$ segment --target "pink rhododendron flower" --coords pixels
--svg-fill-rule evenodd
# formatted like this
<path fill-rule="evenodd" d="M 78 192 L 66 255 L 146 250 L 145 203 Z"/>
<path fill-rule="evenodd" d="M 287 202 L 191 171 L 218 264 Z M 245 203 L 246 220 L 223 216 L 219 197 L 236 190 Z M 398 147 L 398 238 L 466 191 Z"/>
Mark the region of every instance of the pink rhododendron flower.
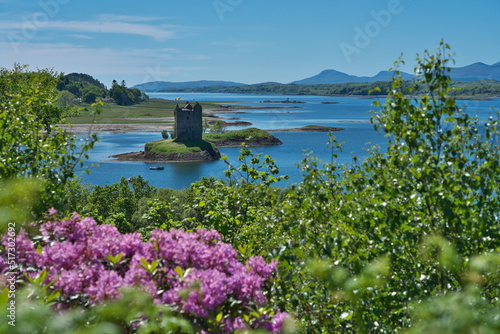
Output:
<path fill-rule="evenodd" d="M 231 333 L 239 329 L 263 327 L 278 333 L 287 314 L 279 312 L 272 320 L 265 317 L 255 318 L 248 307 L 266 305 L 266 297 L 262 290 L 265 282 L 272 278 L 278 262 L 266 263 L 262 257 L 250 257 L 246 264 L 238 261 L 237 253 L 231 245 L 222 242 L 222 237 L 217 231 L 199 229 L 195 233 L 174 229 L 170 231 L 156 230 L 151 233 L 150 241 L 144 242 L 138 233 L 122 234 L 112 225 L 98 225 L 95 220 L 74 214 L 69 220 L 51 221 L 39 225 L 41 238 L 30 238 L 24 230 L 19 231 L 16 239 L 17 261 L 19 268 L 17 272 L 18 279 L 34 278 L 46 270 L 45 284 L 51 284 L 50 289 L 61 292 L 55 308 L 63 309 L 79 306 L 86 306 L 121 297 L 120 287 L 137 286 L 152 295 L 156 302 L 170 305 L 175 311 L 189 319 L 208 319 L 218 313 L 226 314 L 220 324 L 222 333 Z M 10 269 L 4 264 L 8 239 L 4 236 L 0 250 L 0 275 Z M 248 324 L 243 321 L 242 314 L 251 319 Z M 49 214 L 54 215 L 57 211 L 50 209 Z M 235 311 L 235 305 L 239 305 L 240 309 Z"/>

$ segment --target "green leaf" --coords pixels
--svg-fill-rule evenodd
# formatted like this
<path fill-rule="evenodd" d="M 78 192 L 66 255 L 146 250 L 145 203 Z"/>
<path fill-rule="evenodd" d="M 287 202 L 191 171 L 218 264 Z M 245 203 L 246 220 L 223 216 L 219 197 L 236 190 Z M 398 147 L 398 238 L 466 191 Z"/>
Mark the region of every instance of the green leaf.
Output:
<path fill-rule="evenodd" d="M 112 264 L 113 265 L 115 265 L 119 263 L 123 257 L 125 255 L 122 253 L 120 253 L 115 256 L 111 255 L 108 255 L 107 258 Z"/>
<path fill-rule="evenodd" d="M 176 266 L 174 269 L 174 270 L 177 274 L 178 276 L 182 278 L 184 274 L 184 273 L 183 269 L 179 266 Z"/>
<path fill-rule="evenodd" d="M 57 290 L 58 291 L 53 291 L 46 299 L 46 303 L 48 304 L 50 303 L 61 295 L 61 291 Z"/>

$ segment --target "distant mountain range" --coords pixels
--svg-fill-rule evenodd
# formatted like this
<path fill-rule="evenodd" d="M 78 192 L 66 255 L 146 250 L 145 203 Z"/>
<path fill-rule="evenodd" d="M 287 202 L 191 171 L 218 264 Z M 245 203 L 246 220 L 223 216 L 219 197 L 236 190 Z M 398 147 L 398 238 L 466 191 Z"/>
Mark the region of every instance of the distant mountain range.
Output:
<path fill-rule="evenodd" d="M 325 70 L 318 74 L 309 78 L 291 82 L 291 84 L 303 85 L 326 84 L 353 83 L 361 82 L 365 83 L 381 81 L 386 81 L 393 75 L 387 71 L 381 71 L 376 75 L 372 77 L 365 77 L 367 76 L 360 77 L 329 69 L 330 70 Z M 402 72 L 401 74 L 405 80 L 410 80 L 413 76 L 407 73 Z"/>
<path fill-rule="evenodd" d="M 500 61 L 492 65 L 489 65 L 479 62 L 476 63 L 462 67 L 452 68 L 451 74 L 452 80 L 463 81 L 491 80 L 500 81 Z"/>
<path fill-rule="evenodd" d="M 382 71 L 372 77 L 351 75 L 331 69 L 327 69 L 314 76 L 300 80 L 291 82 L 290 84 L 301 85 L 331 84 L 352 83 L 368 83 L 380 81 L 387 81 L 393 74 L 387 71 Z M 478 62 L 467 66 L 452 68 L 450 75 L 453 80 L 461 81 L 496 80 L 500 81 L 500 62 L 490 65 Z M 238 86 L 246 86 L 246 84 L 228 81 L 213 81 L 203 80 L 201 81 L 175 82 L 169 82 L 159 81 L 146 83 L 134 86 L 133 88 L 138 88 L 143 91 L 154 92 L 179 88 L 224 87 L 223 86 L 233 87 Z M 405 80 L 411 80 L 414 75 L 402 71 L 401 74 Z"/>
<path fill-rule="evenodd" d="M 309 85 L 316 84 L 333 84 L 353 82 L 363 82 L 367 83 L 381 81 L 386 81 L 393 75 L 387 71 L 382 71 L 372 77 L 360 77 L 333 70 L 325 70 L 318 74 L 309 78 L 292 82 L 291 84 Z M 460 81 L 472 81 L 492 79 L 500 81 L 500 62 L 490 65 L 478 62 L 464 67 L 456 67 L 451 69 L 450 75 L 453 80 Z M 405 80 L 411 80 L 414 75 L 403 72 L 400 73 Z"/>
<path fill-rule="evenodd" d="M 224 86 L 245 86 L 246 84 L 228 81 L 216 81 L 202 80 L 200 81 L 172 82 L 160 81 L 150 82 L 142 84 L 136 85 L 131 88 L 137 88 L 142 91 L 151 92 L 157 92 L 162 91 L 167 89 L 178 88 L 197 88 L 201 87 Z"/>

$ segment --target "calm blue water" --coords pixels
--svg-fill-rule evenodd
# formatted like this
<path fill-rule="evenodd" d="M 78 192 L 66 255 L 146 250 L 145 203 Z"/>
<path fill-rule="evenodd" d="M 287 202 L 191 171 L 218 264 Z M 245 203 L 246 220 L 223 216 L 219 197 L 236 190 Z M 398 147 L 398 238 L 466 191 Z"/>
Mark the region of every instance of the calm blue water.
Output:
<path fill-rule="evenodd" d="M 387 140 L 379 133 L 375 132 L 369 121 L 370 115 L 368 111 L 373 109 L 372 104 L 374 99 L 347 97 L 297 96 L 219 94 L 179 93 L 149 93 L 150 97 L 172 99 L 180 97 L 184 101 L 220 101 L 236 102 L 275 107 L 284 106 L 288 109 L 244 110 L 245 114 L 231 115 L 221 115 L 227 117 L 237 117 L 244 121 L 249 121 L 256 127 L 267 129 L 294 128 L 313 124 L 338 127 L 346 129 L 334 133 L 338 141 L 343 143 L 343 151 L 338 153 L 338 163 L 349 164 L 353 154 L 361 157 L 366 155 L 364 150 L 372 144 L 384 145 Z M 139 162 L 119 162 L 111 160 L 109 156 L 122 153 L 141 151 L 146 142 L 161 139 L 161 133 L 129 133 L 125 134 L 99 133 L 100 141 L 90 153 L 88 164 L 91 164 L 91 173 L 81 175 L 84 181 L 96 185 L 104 185 L 118 182 L 120 178 L 141 175 L 154 186 L 177 189 L 187 188 L 193 182 L 204 176 L 223 178 L 226 165 L 223 161 L 196 163 L 160 163 L 166 168 L 161 171 L 149 170 L 150 164 Z M 302 181 L 300 168 L 296 166 L 303 159 L 305 151 L 312 151 L 314 155 L 325 161 L 331 161 L 331 150 L 326 146 L 329 139 L 327 133 L 305 132 L 271 132 L 285 144 L 279 146 L 251 148 L 256 153 L 268 154 L 275 159 L 281 173 L 291 177 L 283 186 Z M 492 101 L 459 101 L 468 112 L 486 118 L 492 107 L 500 110 L 500 98 Z M 236 165 L 240 148 L 219 148 L 220 152 Z M 303 104 L 267 104 L 259 102 L 266 100 L 282 101 L 287 99 L 307 102 Z M 321 102 L 340 102 L 337 104 L 321 104 Z M 300 109 L 290 108 L 298 105 Z"/>

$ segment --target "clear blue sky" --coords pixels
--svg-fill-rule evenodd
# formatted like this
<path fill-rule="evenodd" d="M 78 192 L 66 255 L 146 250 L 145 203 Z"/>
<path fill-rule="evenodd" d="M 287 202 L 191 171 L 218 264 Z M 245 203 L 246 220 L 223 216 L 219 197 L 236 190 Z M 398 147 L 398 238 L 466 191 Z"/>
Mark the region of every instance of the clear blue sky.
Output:
<path fill-rule="evenodd" d="M 412 71 L 416 53 L 435 49 L 443 38 L 456 54 L 456 67 L 478 62 L 492 64 L 500 61 L 500 0 L 449 0 L 307 0 L 185 0 L 181 1 L 49 0 L 0 0 L 0 66 L 10 68 L 16 62 L 29 65 L 33 68 L 52 68 L 60 73 L 80 72 L 90 74 L 109 86 L 112 80 L 125 80 L 129 86 L 150 81 L 228 80 L 246 83 L 273 81 L 286 83 L 312 76 L 325 69 L 334 69 L 351 74 L 370 76 L 389 68 L 402 52 L 408 65 L 404 70 Z"/>

